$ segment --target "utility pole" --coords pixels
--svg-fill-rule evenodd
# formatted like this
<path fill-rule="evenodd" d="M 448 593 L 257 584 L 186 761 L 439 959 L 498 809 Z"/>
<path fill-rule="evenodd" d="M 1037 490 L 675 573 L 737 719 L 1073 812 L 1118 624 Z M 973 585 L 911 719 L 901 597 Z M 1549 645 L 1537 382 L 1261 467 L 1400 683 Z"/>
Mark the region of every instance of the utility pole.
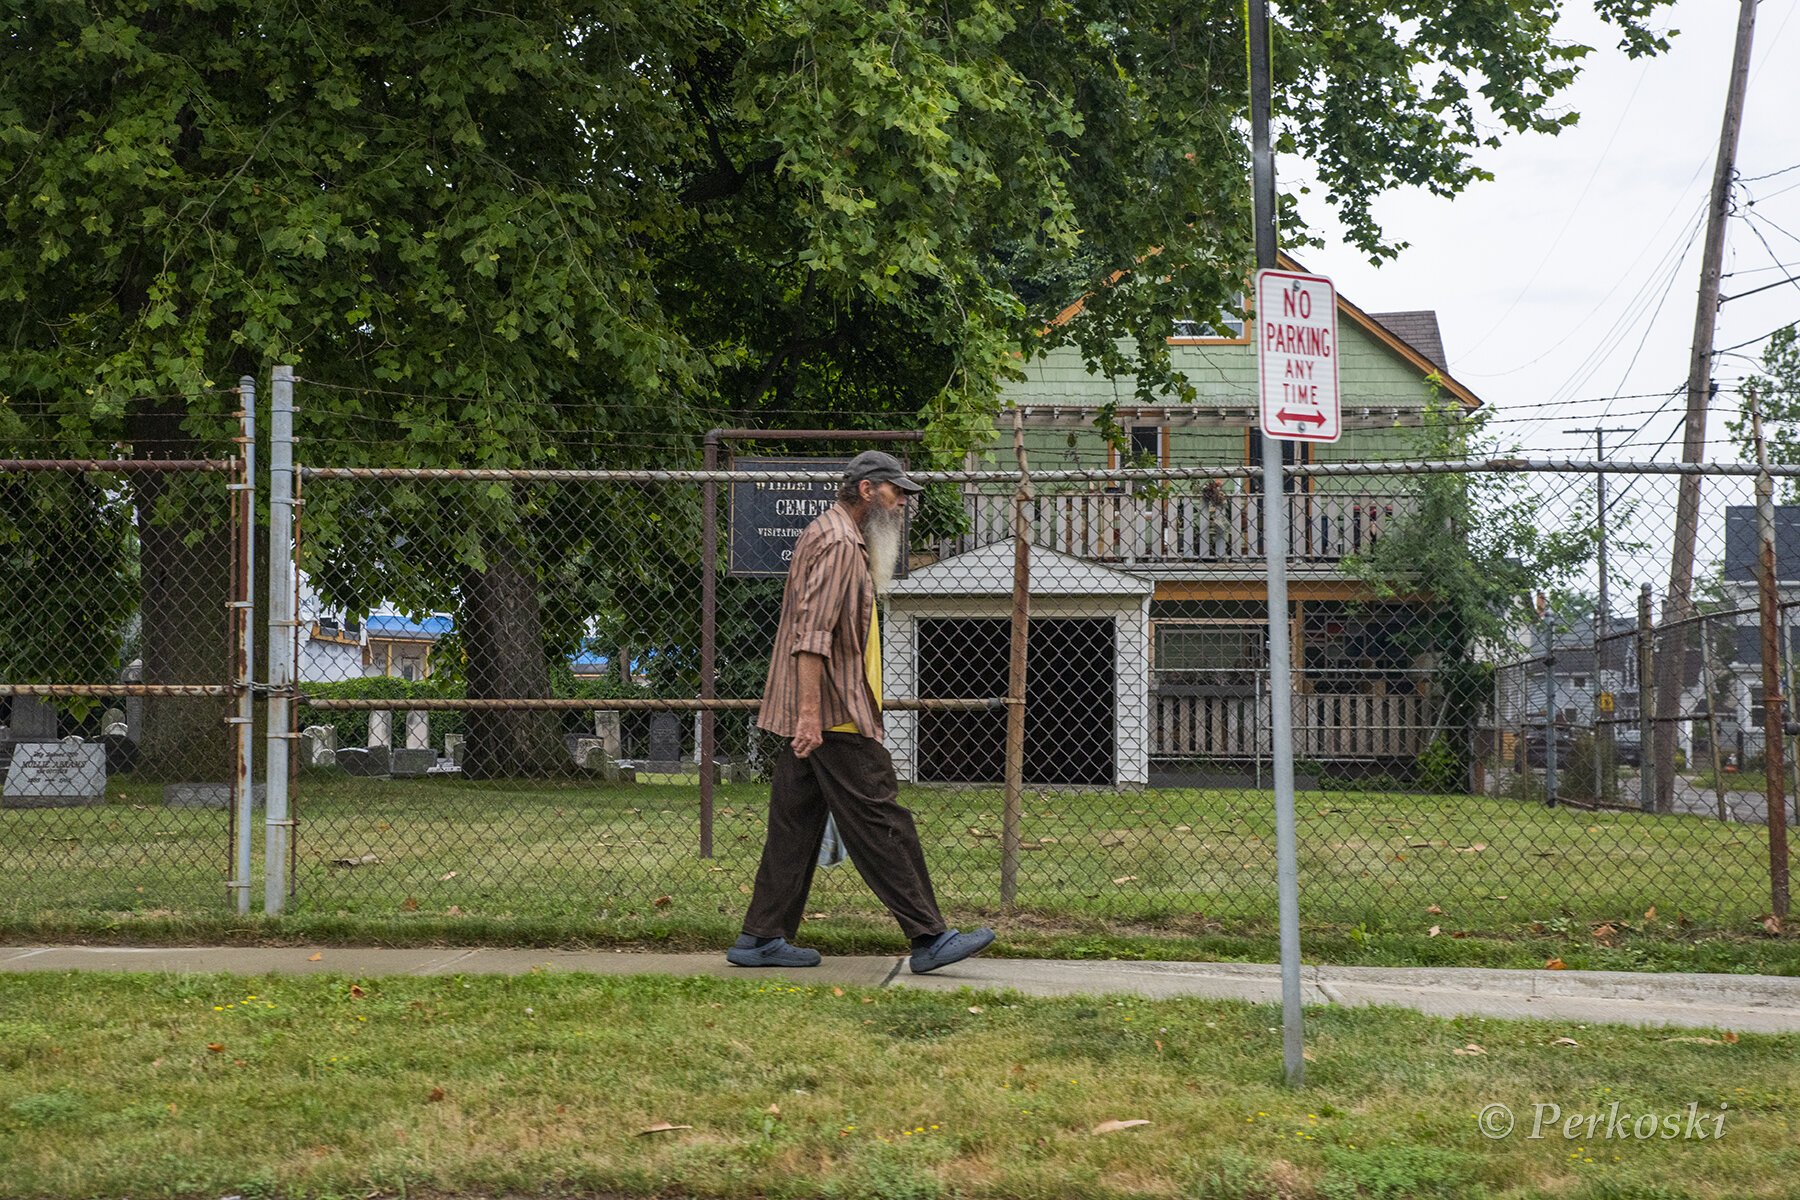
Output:
<path fill-rule="evenodd" d="M 1612 761 L 1613 733 L 1610 714 L 1616 710 L 1615 693 L 1608 690 L 1606 665 L 1611 621 L 1607 548 L 1607 482 L 1604 470 L 1595 473 L 1598 544 L 1598 595 L 1593 627 L 1594 651 L 1594 679 L 1591 691 L 1594 797 L 1597 803 L 1606 799 L 1606 772 Z M 1609 432 L 1631 432 L 1617 427 L 1593 427 L 1589 428 L 1564 429 L 1563 433 L 1595 435 L 1596 461 L 1604 463 L 1604 435 Z"/>
<path fill-rule="evenodd" d="M 1736 152 L 1748 80 L 1757 0 L 1741 0 L 1731 72 L 1710 199 L 1688 379 L 1682 462 L 1700 462 L 1704 453 L 1713 351 L 1724 238 Z M 1699 476 L 1681 476 L 1678 482 L 1677 512 L 1667 598 L 1663 610 L 1663 624 L 1686 631 L 1680 623 L 1692 615 L 1691 592 L 1700 497 Z M 1658 721 L 1664 729 L 1671 728 L 1680 708 L 1682 655 L 1680 641 L 1666 638 L 1658 656 L 1655 687 Z M 1673 811 L 1673 738 L 1658 739 L 1655 779 L 1658 788 L 1656 812 Z"/>

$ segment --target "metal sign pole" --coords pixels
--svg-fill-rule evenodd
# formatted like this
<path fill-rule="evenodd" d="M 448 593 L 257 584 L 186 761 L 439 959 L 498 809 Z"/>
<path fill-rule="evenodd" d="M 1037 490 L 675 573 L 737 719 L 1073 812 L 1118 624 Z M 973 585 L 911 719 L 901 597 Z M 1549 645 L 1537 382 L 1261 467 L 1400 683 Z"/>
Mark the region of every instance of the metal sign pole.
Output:
<path fill-rule="evenodd" d="M 1291 1087 L 1304 1084 L 1297 871 L 1297 852 L 1292 739 L 1292 690 L 1286 562 L 1288 541 L 1282 442 L 1265 431 L 1261 432 L 1264 479 L 1264 543 L 1267 566 L 1272 761 L 1275 801 L 1280 955 L 1283 1011 L 1284 1078 Z M 1274 153 L 1270 137 L 1270 59 L 1266 0 L 1248 0 L 1248 28 L 1251 120 L 1253 139 L 1253 205 L 1256 257 L 1259 270 L 1275 270 L 1277 261 Z M 1258 312 L 1259 325 L 1269 315 Z"/>

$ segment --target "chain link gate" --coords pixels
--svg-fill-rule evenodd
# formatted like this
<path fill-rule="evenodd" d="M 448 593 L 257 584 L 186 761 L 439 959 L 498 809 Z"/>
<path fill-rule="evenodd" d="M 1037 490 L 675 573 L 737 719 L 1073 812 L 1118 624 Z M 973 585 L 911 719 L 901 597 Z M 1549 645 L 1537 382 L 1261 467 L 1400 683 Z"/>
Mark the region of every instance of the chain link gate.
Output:
<path fill-rule="evenodd" d="M 247 757 L 251 692 L 252 422 L 244 411 L 237 459 L 15 459 L 0 461 L 0 849 L 0 914 L 24 926 L 105 912 L 122 922 L 222 913 L 235 890 L 242 911 L 253 832 L 240 820 L 252 767 Z M 246 411 L 255 402 L 246 380 Z"/>

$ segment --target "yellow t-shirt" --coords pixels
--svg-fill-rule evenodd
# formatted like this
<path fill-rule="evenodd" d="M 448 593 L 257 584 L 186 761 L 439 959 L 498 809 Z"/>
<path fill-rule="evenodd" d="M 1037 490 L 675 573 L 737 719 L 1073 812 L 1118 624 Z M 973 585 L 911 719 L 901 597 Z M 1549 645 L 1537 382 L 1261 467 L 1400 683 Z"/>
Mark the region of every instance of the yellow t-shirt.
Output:
<path fill-rule="evenodd" d="M 878 604 L 871 603 L 871 623 L 865 651 L 865 676 L 873 698 L 876 711 L 880 711 L 882 703 L 882 667 L 878 620 Z M 860 732 L 853 721 L 830 727 L 831 732 Z"/>

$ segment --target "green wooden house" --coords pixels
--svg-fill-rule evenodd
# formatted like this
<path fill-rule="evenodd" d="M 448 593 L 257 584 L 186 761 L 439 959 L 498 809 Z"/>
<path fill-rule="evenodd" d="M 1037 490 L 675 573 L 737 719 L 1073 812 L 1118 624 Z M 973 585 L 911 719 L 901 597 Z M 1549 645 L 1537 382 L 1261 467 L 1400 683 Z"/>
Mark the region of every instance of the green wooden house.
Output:
<path fill-rule="evenodd" d="M 1436 732 L 1430 661 L 1404 635 L 1424 604 L 1381 604 L 1341 564 L 1411 512 L 1410 480 L 1397 476 L 1296 480 L 1287 496 L 1293 681 L 1287 689 L 1272 689 L 1266 671 L 1266 565 L 1260 476 L 1204 478 L 1155 489 L 1133 484 L 1043 484 L 1030 508 L 1032 542 L 1056 554 L 1043 567 L 1074 559 L 1151 584 L 1141 630 L 1120 628 L 1116 612 L 1090 618 L 1114 623 L 1089 662 L 1051 664 L 1031 725 L 1058 739 L 1092 735 L 1091 759 L 1107 754 L 1115 783 L 1173 778 L 1219 765 L 1248 772 L 1267 756 L 1269 695 L 1283 690 L 1292 697 L 1297 757 L 1322 763 L 1387 768 L 1410 765 Z M 1216 330 L 1187 326 L 1170 342 L 1175 364 L 1198 391 L 1195 402 L 1140 403 L 1133 380 L 1089 372 L 1075 348 L 1059 348 L 1025 365 L 1027 379 L 1009 386 L 1007 398 L 1020 412 L 1031 470 L 1142 464 L 1233 469 L 1260 463 L 1253 316 L 1247 327 Z M 1338 330 L 1343 436 L 1333 444 L 1284 443 L 1304 461 L 1394 461 L 1417 456 L 1416 431 L 1430 402 L 1477 408 L 1481 401 L 1448 371 L 1434 312 L 1369 313 L 1339 296 Z M 938 577 L 953 581 L 957 557 L 1007 540 L 1011 533 L 1011 498 L 967 490 L 968 533 L 940 547 Z M 1056 698 L 1096 672 L 1110 673 L 1116 697 L 1111 729 L 1096 733 L 1093 711 L 1067 722 L 1055 720 Z M 1109 408 L 1123 432 L 1116 443 L 1100 434 L 1096 419 Z M 931 759 L 929 730 L 920 729 L 920 761 Z M 1078 619 L 1065 596 L 1057 619 Z M 1078 302 L 1057 320 L 1081 320 Z M 954 585 L 936 603 L 948 612 Z M 1009 461 L 1010 443 L 994 452 Z"/>

